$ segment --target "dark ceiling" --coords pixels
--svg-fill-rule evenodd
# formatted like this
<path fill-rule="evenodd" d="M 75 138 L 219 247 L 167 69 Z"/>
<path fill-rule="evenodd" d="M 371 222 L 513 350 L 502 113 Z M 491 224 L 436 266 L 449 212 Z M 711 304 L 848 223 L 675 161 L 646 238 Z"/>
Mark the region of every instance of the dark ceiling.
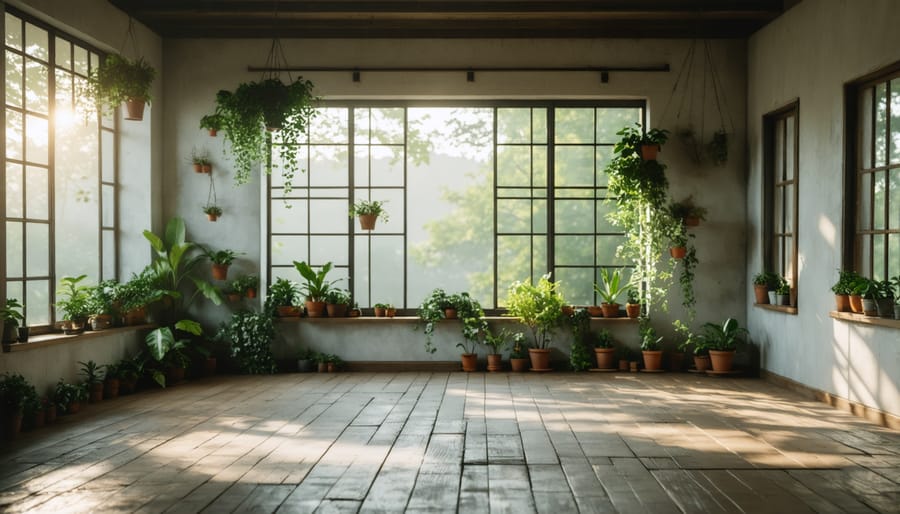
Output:
<path fill-rule="evenodd" d="M 113 4 L 142 22 L 163 37 L 180 38 L 414 38 L 693 38 L 745 38 L 781 14 L 786 8 L 800 0 L 396 0 L 108 0 Z"/>

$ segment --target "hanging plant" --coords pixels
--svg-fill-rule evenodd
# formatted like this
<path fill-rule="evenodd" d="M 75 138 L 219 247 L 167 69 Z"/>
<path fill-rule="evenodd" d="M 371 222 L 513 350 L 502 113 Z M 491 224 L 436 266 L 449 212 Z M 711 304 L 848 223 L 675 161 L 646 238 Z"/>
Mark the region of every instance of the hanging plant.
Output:
<path fill-rule="evenodd" d="M 109 54 L 101 65 L 93 70 L 88 77 L 88 93 L 95 101 L 101 109 L 105 107 L 105 112 L 111 112 L 124 102 L 129 112 L 125 119 L 140 121 L 143 115 L 144 103 L 150 104 L 151 96 L 151 87 L 156 75 L 156 70 L 140 57 L 134 61 L 117 54 Z"/>
<path fill-rule="evenodd" d="M 200 128 L 208 130 L 210 137 L 216 137 L 218 131 L 222 129 L 222 119 L 220 115 L 216 114 L 212 114 L 208 115 L 205 115 L 201 118 L 200 123 Z"/>
<path fill-rule="evenodd" d="M 713 133 L 713 138 L 707 146 L 708 153 L 716 166 L 725 165 L 728 159 L 728 135 L 723 128 Z"/>
<path fill-rule="evenodd" d="M 271 173 L 273 167 L 279 167 L 285 186 L 285 193 L 291 190 L 291 181 L 298 168 L 297 155 L 297 143 L 301 135 L 306 133 L 309 121 L 314 116 L 312 85 L 310 81 L 299 79 L 286 85 L 278 78 L 267 78 L 257 82 L 242 83 L 233 91 L 220 90 L 216 96 L 216 114 L 221 122 L 220 128 L 225 132 L 225 139 L 231 143 L 231 152 L 234 158 L 236 184 L 248 183 L 253 163 L 264 162 L 266 172 Z M 281 165 L 275 166 L 270 158 L 270 145 L 277 147 Z"/>

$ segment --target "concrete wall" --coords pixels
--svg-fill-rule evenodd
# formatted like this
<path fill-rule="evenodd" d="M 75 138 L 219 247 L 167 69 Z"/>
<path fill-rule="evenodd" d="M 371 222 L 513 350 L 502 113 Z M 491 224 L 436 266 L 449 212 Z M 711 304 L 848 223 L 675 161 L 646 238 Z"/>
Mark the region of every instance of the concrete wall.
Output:
<path fill-rule="evenodd" d="M 611 73 L 608 85 L 600 83 L 597 73 L 477 73 L 475 82 L 467 82 L 464 73 L 363 73 L 361 82 L 353 82 L 349 73 L 311 73 L 304 75 L 316 85 L 316 93 L 325 99 L 577 99 L 648 98 L 651 125 L 671 128 L 691 115 L 698 125 L 703 112 L 707 128 L 720 122 L 711 95 L 704 106 L 695 100 L 693 112 L 682 112 L 682 120 L 675 120 L 680 92 L 663 117 L 691 41 L 633 40 L 282 40 L 290 65 L 369 66 L 522 66 L 647 65 L 668 63 L 673 67 L 670 73 Z M 211 138 L 197 126 L 201 116 L 213 111 L 216 90 L 233 89 L 241 82 L 260 79 L 260 74 L 247 72 L 247 67 L 264 65 L 270 41 L 205 40 L 168 40 L 164 42 L 165 68 L 165 217 L 182 216 L 187 220 L 190 237 L 199 242 L 243 252 L 232 274 L 257 271 L 262 253 L 261 216 L 266 215 L 259 178 L 244 186 L 233 186 L 231 162 L 222 154 L 222 137 Z M 744 321 L 746 306 L 744 266 L 745 224 L 745 179 L 744 116 L 746 49 L 743 41 L 712 41 L 711 49 L 730 111 L 725 115 L 735 123 L 729 161 L 725 167 L 696 166 L 677 141 L 667 145 L 661 157 L 668 165 L 672 196 L 679 199 L 693 193 L 697 202 L 709 208 L 710 220 L 696 230 L 700 264 L 696 280 L 698 321 L 718 321 L 730 315 Z M 186 161 L 193 147 L 208 149 L 213 156 L 217 193 L 225 214 L 217 223 L 208 223 L 199 208 L 206 200 L 208 179 L 191 171 Z M 671 319 L 682 316 L 676 284 L 671 313 L 658 313 L 654 323 L 668 333 Z M 200 316 L 212 326 L 229 314 L 223 309 L 205 309 Z M 389 336 L 409 340 L 409 327 L 401 326 Z M 412 335 L 413 344 L 420 345 L 419 335 Z"/>
<path fill-rule="evenodd" d="M 830 319 L 827 312 L 835 308 L 829 288 L 837 279 L 837 269 L 842 267 L 842 202 L 855 200 L 843 196 L 844 83 L 900 60 L 900 33 L 895 25 L 900 18 L 900 3 L 893 0 L 805 0 L 750 38 L 748 52 L 748 131 L 749 169 L 747 202 L 749 216 L 748 263 L 745 280 L 762 269 L 762 221 L 763 115 L 799 99 L 799 244 L 798 315 L 793 316 L 752 307 L 752 290 L 745 288 L 741 292 L 748 300 L 747 316 L 753 336 L 761 345 L 762 366 L 767 370 L 814 388 L 900 416 L 900 329 L 868 326 Z"/>

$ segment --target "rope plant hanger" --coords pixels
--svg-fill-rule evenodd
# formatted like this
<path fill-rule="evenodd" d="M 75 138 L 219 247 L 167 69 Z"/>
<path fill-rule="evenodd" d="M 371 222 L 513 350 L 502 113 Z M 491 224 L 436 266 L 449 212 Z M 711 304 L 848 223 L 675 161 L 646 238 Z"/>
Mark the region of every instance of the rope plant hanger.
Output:
<path fill-rule="evenodd" d="M 216 96 L 216 109 L 214 117 L 230 144 L 235 166 L 235 180 L 238 185 L 249 181 L 251 173 L 256 165 L 264 163 L 266 173 L 271 173 L 274 168 L 279 170 L 283 180 L 285 194 L 291 191 L 293 175 L 298 171 L 297 145 L 301 136 L 306 134 L 309 122 L 314 114 L 313 84 L 299 76 L 295 81 L 288 72 L 287 83 L 282 82 L 279 69 L 288 68 L 280 38 L 274 37 L 266 59 L 266 70 L 262 74 L 261 81 L 241 83 L 234 91 L 220 90 Z M 278 160 L 272 159 L 272 150 L 278 148 Z"/>
<path fill-rule="evenodd" d="M 99 67 L 92 70 L 88 78 L 87 87 L 87 94 L 94 99 L 99 109 L 112 114 L 118 106 L 125 103 L 127 111 L 126 120 L 142 121 L 145 104 L 149 104 L 151 99 L 151 87 L 156 75 L 156 70 L 145 61 L 140 55 L 134 29 L 134 20 L 129 16 L 128 26 L 119 53 L 107 55 L 104 61 Z M 133 60 L 124 57 L 124 51 L 130 40 L 135 55 L 140 56 Z"/>
<path fill-rule="evenodd" d="M 697 57 L 698 49 L 698 41 L 694 39 L 686 53 L 672 90 L 672 94 L 666 106 L 662 119 L 666 119 L 671 104 L 678 98 L 678 107 L 675 116 L 675 132 L 678 139 L 686 148 L 696 164 L 701 165 L 707 157 L 717 166 L 727 162 L 728 154 L 728 134 L 734 132 L 734 123 L 728 110 L 723 87 L 712 57 L 709 41 L 704 41 L 701 56 Z M 718 127 L 708 134 L 706 125 L 708 94 L 712 96 L 718 119 Z M 695 108 L 695 100 L 699 105 L 699 114 Z M 726 130 L 726 112 L 729 124 Z"/>

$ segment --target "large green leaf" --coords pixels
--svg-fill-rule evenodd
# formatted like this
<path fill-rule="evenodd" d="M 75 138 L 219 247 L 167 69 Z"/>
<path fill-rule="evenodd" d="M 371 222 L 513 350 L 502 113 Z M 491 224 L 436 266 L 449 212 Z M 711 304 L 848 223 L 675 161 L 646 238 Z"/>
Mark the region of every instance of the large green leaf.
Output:
<path fill-rule="evenodd" d="M 202 335 L 202 329 L 201 325 L 197 322 L 193 320 L 189 320 L 180 320 L 175 324 L 175 328 L 192 334 L 198 336 Z"/>
<path fill-rule="evenodd" d="M 167 224 L 165 232 L 165 238 L 166 246 L 170 248 L 175 246 L 184 244 L 186 236 L 186 232 L 185 223 L 183 219 L 179 217 L 173 217 Z"/>
<path fill-rule="evenodd" d="M 157 362 L 161 362 L 165 356 L 175 343 L 174 336 L 169 327 L 161 327 L 150 332 L 145 339 L 146 344 L 151 355 Z"/>
<path fill-rule="evenodd" d="M 155 251 L 162 254 L 165 250 L 162 240 L 155 234 L 148 230 L 144 230 L 143 233 L 144 237 L 148 240 Z"/>
<path fill-rule="evenodd" d="M 182 258 L 187 251 L 193 246 L 192 243 L 181 243 L 183 244 L 178 244 L 171 247 L 169 253 L 169 260 L 170 264 L 173 269 L 178 269 Z"/>
<path fill-rule="evenodd" d="M 218 306 L 222 304 L 223 300 L 221 293 L 217 288 L 208 282 L 197 278 L 191 277 L 198 290 L 208 299 Z"/>
<path fill-rule="evenodd" d="M 166 376 L 162 371 L 154 369 L 151 374 L 154 381 L 158 383 L 161 387 L 166 388 Z"/>

